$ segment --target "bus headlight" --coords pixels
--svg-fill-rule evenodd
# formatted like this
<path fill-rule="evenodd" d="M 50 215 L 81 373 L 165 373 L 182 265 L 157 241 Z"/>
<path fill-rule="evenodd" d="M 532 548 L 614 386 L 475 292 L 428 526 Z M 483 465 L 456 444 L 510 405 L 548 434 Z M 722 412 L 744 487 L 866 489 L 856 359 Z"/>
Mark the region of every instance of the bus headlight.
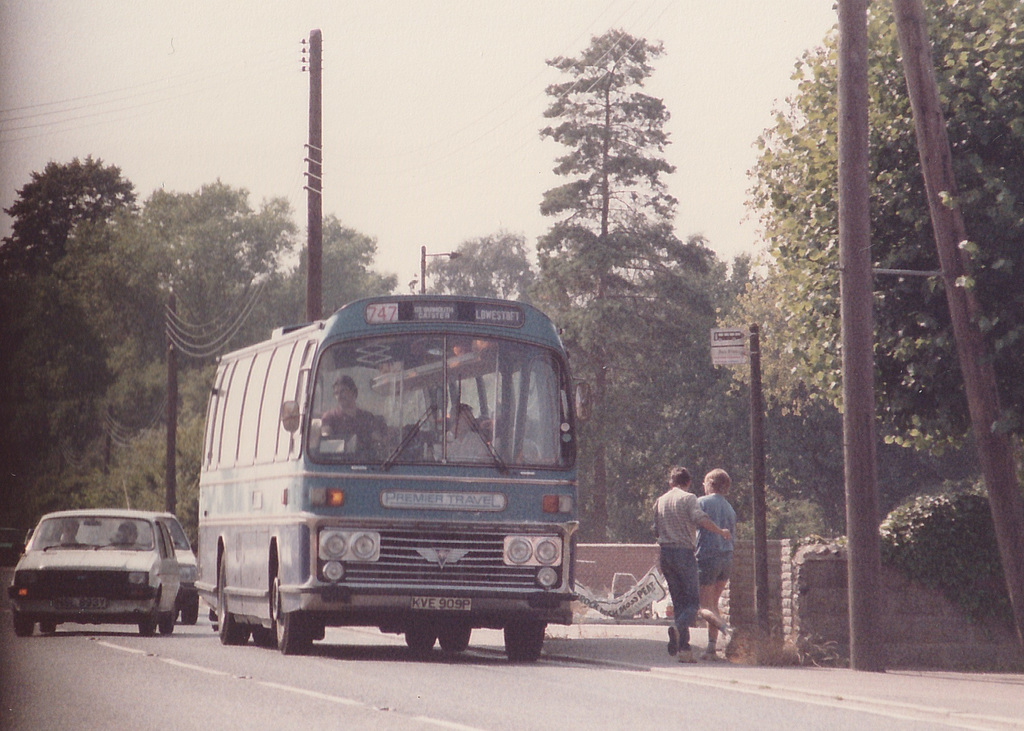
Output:
<path fill-rule="evenodd" d="M 379 556 L 379 535 L 375 533 L 364 533 L 353 534 L 350 546 L 350 551 L 352 555 L 356 560 L 365 561 L 371 561 L 376 560 Z"/>
<path fill-rule="evenodd" d="M 503 561 L 505 565 L 531 566 L 561 566 L 562 552 L 562 538 L 555 536 L 533 535 L 514 535 L 505 537 L 503 555 Z"/>
<path fill-rule="evenodd" d="M 323 531 L 320 535 L 320 558 L 327 560 L 336 560 L 341 558 L 345 553 L 348 543 L 346 538 L 346 534 L 338 531 Z"/>
<path fill-rule="evenodd" d="M 504 554 L 507 562 L 519 565 L 525 564 L 533 557 L 533 550 L 531 542 L 527 538 L 520 536 L 517 536 L 506 539 Z"/>
<path fill-rule="evenodd" d="M 548 589 L 554 587 L 558 580 L 558 572 L 553 568 L 549 566 L 546 566 L 539 569 L 537 573 L 537 583 L 542 587 Z"/>
<path fill-rule="evenodd" d="M 320 531 L 318 556 L 321 561 L 378 561 L 380 556 L 380 534 L 375 531 L 356 531 L 330 528 L 326 528 Z"/>
<path fill-rule="evenodd" d="M 329 561 L 323 565 L 323 574 L 325 578 L 331 581 L 338 581 L 342 579 L 345 573 L 343 564 L 338 561 Z"/>
<path fill-rule="evenodd" d="M 534 550 L 535 556 L 540 563 L 546 566 L 550 566 L 556 563 L 559 557 L 560 551 L 560 547 L 553 539 L 547 538 L 538 542 Z"/>

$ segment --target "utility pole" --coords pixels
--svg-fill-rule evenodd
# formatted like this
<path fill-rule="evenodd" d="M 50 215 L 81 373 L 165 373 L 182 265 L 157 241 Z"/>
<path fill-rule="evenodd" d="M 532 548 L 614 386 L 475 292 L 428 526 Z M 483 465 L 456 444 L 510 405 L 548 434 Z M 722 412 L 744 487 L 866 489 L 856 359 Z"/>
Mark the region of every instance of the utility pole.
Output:
<path fill-rule="evenodd" d="M 763 417 L 763 403 L 759 335 L 759 325 L 751 324 L 749 328 L 749 354 L 751 379 L 750 402 L 750 414 L 752 461 L 752 485 L 754 517 L 755 596 L 755 611 L 758 627 L 764 638 L 770 635 L 767 546 L 766 501 L 765 484 L 766 480 Z"/>
<path fill-rule="evenodd" d="M 1024 647 L 1024 506 L 1017 481 L 1011 443 L 1007 435 L 994 427 L 1001 414 L 996 378 L 983 337 L 977 325 L 980 308 L 972 291 L 958 284 L 959 278 L 965 274 L 965 265 L 959 249 L 960 242 L 967 240 L 966 228 L 957 203 L 957 189 L 952 167 L 950 146 L 938 95 L 923 9 L 920 0 L 892 0 L 914 122 L 927 198 L 971 421 L 973 435 L 987 489 L 1003 571 L 1013 612 L 1019 643 Z M 943 198 L 952 201 L 952 206 L 944 203 Z"/>
<path fill-rule="evenodd" d="M 420 294 L 422 295 L 426 293 L 425 277 L 426 277 L 426 264 L 427 254 L 426 245 L 421 246 L 420 269 Z"/>
<path fill-rule="evenodd" d="M 867 0 L 839 0 L 838 96 L 840 293 L 841 297 L 844 461 L 848 547 L 848 586 L 851 666 L 853 670 L 884 671 L 885 665 L 879 606 L 881 568 L 877 484 L 873 345 L 874 341 L 870 231 L 868 142 Z"/>
<path fill-rule="evenodd" d="M 306 161 L 308 166 L 306 174 L 307 182 L 304 187 L 307 192 L 307 279 L 306 318 L 309 322 L 322 318 L 322 35 L 319 29 L 310 30 L 308 66 L 310 77 L 309 106 L 309 126 Z"/>
<path fill-rule="evenodd" d="M 167 397 L 166 416 L 167 422 L 165 472 L 165 512 L 175 513 L 176 509 L 176 437 L 178 392 L 177 383 L 177 358 L 175 348 L 168 334 L 167 345 Z M 169 295 L 168 309 L 172 316 L 176 314 L 176 298 L 173 291 Z"/>

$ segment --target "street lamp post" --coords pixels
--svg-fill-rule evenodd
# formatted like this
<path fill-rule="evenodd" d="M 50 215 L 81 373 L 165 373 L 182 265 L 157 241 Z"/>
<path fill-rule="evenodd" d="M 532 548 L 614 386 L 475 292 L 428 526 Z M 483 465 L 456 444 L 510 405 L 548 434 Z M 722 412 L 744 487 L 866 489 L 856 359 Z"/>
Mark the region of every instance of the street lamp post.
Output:
<path fill-rule="evenodd" d="M 428 254 L 425 246 L 421 246 L 420 267 L 420 294 L 426 294 L 426 287 L 425 283 L 426 271 L 426 261 L 428 257 L 447 257 L 451 260 L 457 259 L 461 254 L 458 252 L 447 252 Z"/>

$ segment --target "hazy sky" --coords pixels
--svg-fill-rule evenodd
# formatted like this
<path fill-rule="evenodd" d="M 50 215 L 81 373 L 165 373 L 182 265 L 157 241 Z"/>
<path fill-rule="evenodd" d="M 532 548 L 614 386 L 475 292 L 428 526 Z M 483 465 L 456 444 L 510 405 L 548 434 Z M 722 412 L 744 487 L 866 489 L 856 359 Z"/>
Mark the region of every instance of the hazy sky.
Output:
<path fill-rule="evenodd" d="M 615 27 L 666 45 L 646 91 L 664 100 L 671 114 L 668 160 L 678 168 L 667 183 L 678 200 L 677 235 L 703 234 L 723 259 L 756 249 L 758 232 L 743 208 L 758 135 L 771 123 L 771 111 L 795 89 L 790 77 L 800 54 L 821 42 L 836 20 L 832 0 L 427 0 L 353 1 L 0 0 L 0 206 L 8 209 L 32 172 L 88 154 L 120 167 L 144 201 L 157 188 L 190 193 L 215 180 L 250 191 L 253 208 L 267 197 L 286 196 L 303 231 L 305 220 L 303 145 L 307 139 L 309 78 L 300 70 L 301 42 L 314 27 L 323 33 L 324 212 L 378 240 L 378 270 L 398 274 L 401 288 L 418 272 L 420 245 L 433 252 L 449 251 L 467 239 L 503 230 L 525 234 L 531 243 L 552 224 L 538 213 L 542 193 L 561 181 L 550 172 L 562 146 L 540 138 L 547 85 L 562 78 L 544 62 L 559 55 L 576 56 L 593 37 Z M 0 235 L 10 234 L 10 216 L 1 215 Z"/>

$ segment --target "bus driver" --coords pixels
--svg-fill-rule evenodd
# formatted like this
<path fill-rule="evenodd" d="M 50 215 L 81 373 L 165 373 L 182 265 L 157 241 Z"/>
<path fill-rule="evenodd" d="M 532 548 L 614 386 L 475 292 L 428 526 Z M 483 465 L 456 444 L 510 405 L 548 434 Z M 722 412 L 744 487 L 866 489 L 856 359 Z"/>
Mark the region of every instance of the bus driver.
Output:
<path fill-rule="evenodd" d="M 375 418 L 371 413 L 359 408 L 356 403 L 358 390 L 352 378 L 347 375 L 342 375 L 334 382 L 333 391 L 337 405 L 323 414 L 321 418 L 322 437 L 330 439 L 340 439 L 346 441 L 345 452 L 364 451 L 379 443 L 382 435 L 375 430 Z"/>

